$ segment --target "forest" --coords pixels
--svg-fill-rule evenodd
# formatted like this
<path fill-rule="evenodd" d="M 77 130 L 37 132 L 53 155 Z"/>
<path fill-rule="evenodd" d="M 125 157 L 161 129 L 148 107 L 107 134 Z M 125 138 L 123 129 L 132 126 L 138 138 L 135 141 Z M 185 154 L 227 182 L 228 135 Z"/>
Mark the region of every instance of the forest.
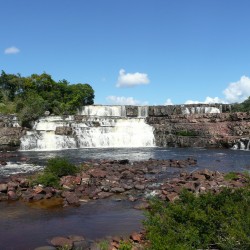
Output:
<path fill-rule="evenodd" d="M 36 120 L 39 116 L 44 115 L 45 111 L 49 111 L 53 115 L 76 114 L 77 109 L 84 105 L 89 105 L 94 103 L 94 91 L 90 85 L 86 83 L 80 83 L 72 84 L 64 79 L 57 82 L 47 73 L 37 74 L 32 74 L 31 76 L 23 77 L 19 74 L 8 74 L 2 71 L 0 77 L 0 114 L 16 114 L 22 123 L 23 126 L 29 126 L 30 122 Z"/>

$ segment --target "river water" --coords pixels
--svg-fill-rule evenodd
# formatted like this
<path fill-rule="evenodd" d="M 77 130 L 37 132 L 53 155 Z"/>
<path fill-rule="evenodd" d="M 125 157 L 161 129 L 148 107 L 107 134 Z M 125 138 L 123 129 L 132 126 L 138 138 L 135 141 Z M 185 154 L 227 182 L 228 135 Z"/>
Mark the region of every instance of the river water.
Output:
<path fill-rule="evenodd" d="M 41 204 L 36 205 L 19 202 L 0 202 L 0 250 L 26 250 L 47 244 L 47 240 L 55 236 L 65 236 L 74 234 L 81 235 L 92 240 L 110 235 L 127 235 L 133 231 L 140 230 L 143 218 L 143 212 L 133 209 L 134 204 L 124 200 L 119 201 L 106 199 L 83 204 L 77 208 L 68 207 L 62 208 L 57 206 L 45 207 Z M 101 149 L 76 149 L 56 151 L 21 151 L 16 153 L 17 157 L 13 157 L 9 159 L 8 165 L 0 167 L 0 174 L 1 177 L 16 173 L 23 173 L 36 171 L 42 169 L 48 159 L 57 156 L 67 157 L 72 162 L 77 164 L 88 159 L 128 159 L 131 161 L 146 160 L 150 158 L 159 159 L 184 159 L 188 157 L 193 157 L 197 159 L 199 165 L 186 169 L 189 171 L 206 168 L 223 172 L 234 171 L 250 171 L 250 151 L 246 151 L 223 149 L 185 148 L 106 148 Z M 24 164 L 18 161 L 22 157 L 26 157 L 30 160 Z M 172 169 L 171 175 L 179 173 L 180 169 Z"/>

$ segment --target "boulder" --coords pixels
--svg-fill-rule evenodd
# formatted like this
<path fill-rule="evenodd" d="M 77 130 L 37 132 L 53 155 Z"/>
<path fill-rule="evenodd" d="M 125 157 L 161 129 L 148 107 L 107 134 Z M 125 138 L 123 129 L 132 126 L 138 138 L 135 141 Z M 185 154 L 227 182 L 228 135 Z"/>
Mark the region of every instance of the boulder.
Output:
<path fill-rule="evenodd" d="M 0 192 L 7 192 L 8 186 L 7 184 L 0 184 Z"/>
<path fill-rule="evenodd" d="M 67 246 L 67 249 L 71 249 L 73 246 L 73 242 L 72 240 L 65 237 L 55 237 L 50 240 L 52 241 L 50 241 L 53 246 L 57 247 L 66 248 Z"/>

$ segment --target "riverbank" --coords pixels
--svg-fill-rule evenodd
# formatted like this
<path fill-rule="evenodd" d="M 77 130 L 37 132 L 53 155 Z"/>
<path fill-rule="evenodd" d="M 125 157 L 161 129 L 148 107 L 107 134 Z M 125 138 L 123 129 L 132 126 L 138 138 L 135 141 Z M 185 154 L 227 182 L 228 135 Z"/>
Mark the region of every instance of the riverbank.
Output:
<path fill-rule="evenodd" d="M 32 179 L 34 175 L 27 176 L 17 175 L 13 175 L 1 182 L 0 187 L 0 201 L 15 201 L 19 200 L 23 202 L 28 203 L 35 207 L 38 203 L 46 207 L 54 200 L 58 201 L 57 207 L 78 206 L 99 200 L 105 200 L 125 201 L 131 204 L 134 209 L 149 209 L 148 197 L 156 196 L 162 200 L 172 202 L 179 199 L 180 194 L 183 188 L 184 188 L 196 194 L 202 194 L 207 192 L 218 193 L 224 187 L 236 188 L 243 187 L 247 184 L 247 178 L 241 173 L 236 173 L 228 178 L 228 174 L 221 173 L 217 171 L 211 171 L 207 169 L 201 169 L 197 171 L 190 172 L 186 171 L 191 167 L 194 168 L 197 164 L 197 160 L 191 157 L 184 159 L 175 159 L 161 160 L 151 159 L 144 161 L 114 160 L 91 160 L 83 162 L 79 167 L 80 171 L 75 175 L 64 176 L 60 178 L 60 188 L 56 187 L 44 187 L 40 185 L 32 186 Z M 107 241 L 116 249 L 119 245 L 117 238 L 111 238 Z M 180 174 L 172 176 L 168 174 L 170 169 L 179 169 Z M 143 240 L 144 235 L 140 233 L 136 236 Z M 86 244 L 85 240 L 81 240 L 81 244 Z M 131 238 L 130 243 L 135 243 Z M 67 240 L 71 240 L 68 234 Z M 73 239 L 70 245 L 74 245 Z M 124 240 L 120 239 L 121 243 Z"/>

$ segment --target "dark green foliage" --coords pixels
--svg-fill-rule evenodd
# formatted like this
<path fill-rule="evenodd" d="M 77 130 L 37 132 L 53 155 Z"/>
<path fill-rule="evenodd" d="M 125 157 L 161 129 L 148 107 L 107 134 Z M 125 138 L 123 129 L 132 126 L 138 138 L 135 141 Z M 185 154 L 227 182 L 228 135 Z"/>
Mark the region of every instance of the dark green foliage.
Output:
<path fill-rule="evenodd" d="M 245 102 L 240 103 L 236 103 L 232 105 L 232 111 L 235 112 L 246 112 L 250 111 L 250 97 L 247 97 L 249 98 L 244 101 Z"/>
<path fill-rule="evenodd" d="M 180 136 L 196 136 L 196 133 L 194 131 L 182 130 L 175 133 L 177 134 L 175 135 Z"/>
<path fill-rule="evenodd" d="M 66 158 L 56 157 L 51 159 L 50 160 L 49 158 L 48 163 L 44 170 L 45 173 L 51 173 L 58 177 L 60 177 L 68 175 L 72 175 L 76 174 L 78 169 L 77 168 L 74 164 L 70 163 Z"/>
<path fill-rule="evenodd" d="M 238 174 L 234 172 L 230 172 L 228 173 L 224 176 L 225 180 L 234 180 L 238 179 Z"/>
<path fill-rule="evenodd" d="M 34 74 L 27 77 L 22 77 L 18 74 L 6 74 L 3 70 L 0 76 L 0 113 L 17 113 L 22 122 L 26 125 L 30 121 L 35 120 L 47 110 L 56 115 L 69 114 L 74 114 L 77 110 L 79 108 L 85 105 L 93 104 L 94 96 L 94 92 L 92 88 L 89 84 L 70 84 L 65 79 L 56 83 L 49 74 L 44 73 L 40 75 Z"/>
<path fill-rule="evenodd" d="M 52 158 L 48 160 L 48 163 L 43 172 L 38 174 L 32 181 L 32 185 L 36 185 L 41 184 L 44 186 L 48 186 L 52 187 L 59 188 L 59 185 L 60 177 L 68 175 L 74 175 L 78 172 L 78 168 L 74 165 L 69 162 L 66 158 L 56 157 L 57 158 Z"/>
<path fill-rule="evenodd" d="M 36 185 L 40 184 L 44 186 L 45 187 L 53 187 L 58 188 L 59 186 L 59 178 L 52 173 L 48 172 L 46 172 L 38 174 L 34 180 L 32 181 L 32 185 Z"/>
<path fill-rule="evenodd" d="M 173 203 L 169 203 L 156 200 L 152 202 L 152 209 L 145 214 L 147 218 L 144 223 L 147 232 L 146 236 L 151 242 L 151 249 L 155 250 L 194 249 L 223 249 L 227 250 L 234 249 L 250 249 L 250 190 L 248 188 L 234 190 L 226 189 L 219 194 L 204 194 L 197 197 L 193 194 L 185 191 L 181 194 L 180 200 Z"/>

